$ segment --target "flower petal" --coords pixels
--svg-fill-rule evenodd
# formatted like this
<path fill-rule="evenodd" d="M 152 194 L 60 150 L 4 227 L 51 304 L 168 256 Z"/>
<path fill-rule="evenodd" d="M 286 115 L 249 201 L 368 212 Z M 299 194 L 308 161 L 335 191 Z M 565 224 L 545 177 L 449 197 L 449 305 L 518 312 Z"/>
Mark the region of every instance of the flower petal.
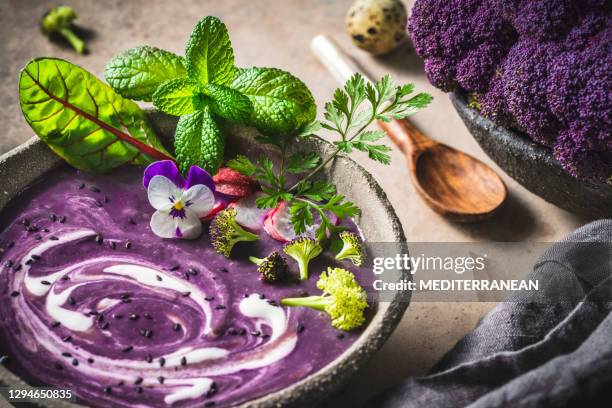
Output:
<path fill-rule="evenodd" d="M 174 219 L 175 227 L 175 237 L 179 238 L 190 239 L 194 239 L 199 237 L 202 231 L 202 223 L 197 214 L 193 211 L 190 211 L 187 207 L 185 210 L 185 217 L 183 218 L 178 217 Z"/>
<path fill-rule="evenodd" d="M 191 166 L 188 173 L 187 180 L 185 184 L 185 188 L 188 189 L 194 185 L 201 184 L 207 186 L 214 194 L 215 190 L 215 185 L 213 180 L 209 173 L 197 166 Z"/>
<path fill-rule="evenodd" d="M 182 193 L 181 189 L 176 186 L 172 181 L 164 176 L 156 175 L 149 182 L 147 191 L 150 204 L 157 210 L 165 210 L 172 206 L 171 198 L 178 199 L 181 197 Z"/>
<path fill-rule="evenodd" d="M 149 185 L 152 178 L 156 176 L 163 176 L 167 178 L 172 181 L 175 185 L 181 188 L 185 186 L 185 181 L 182 175 L 177 167 L 175 162 L 171 160 L 165 160 L 161 161 L 158 161 L 150 165 L 145 169 L 143 177 L 143 184 L 146 189 Z"/>
<path fill-rule="evenodd" d="M 158 236 L 164 238 L 175 238 L 175 230 L 176 228 L 174 219 L 167 211 L 157 210 L 153 215 L 150 221 L 150 226 L 153 232 Z"/>
<path fill-rule="evenodd" d="M 196 213 L 198 217 L 202 217 L 210 213 L 215 204 L 215 200 L 214 193 L 206 185 L 198 184 L 191 187 L 183 193 L 182 199 L 186 206 L 186 208 Z"/>

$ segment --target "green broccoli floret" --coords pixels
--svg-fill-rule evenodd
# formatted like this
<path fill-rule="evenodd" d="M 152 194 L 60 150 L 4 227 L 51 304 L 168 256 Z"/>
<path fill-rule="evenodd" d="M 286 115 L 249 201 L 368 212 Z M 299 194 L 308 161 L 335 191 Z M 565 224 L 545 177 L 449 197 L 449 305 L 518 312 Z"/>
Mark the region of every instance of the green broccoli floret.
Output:
<path fill-rule="evenodd" d="M 294 298 L 286 298 L 281 300 L 281 305 L 292 306 L 303 306 L 312 308 L 327 313 L 330 317 L 332 322 L 332 326 L 342 330 L 349 331 L 359 327 L 364 323 L 365 319 L 364 310 L 368 307 L 366 292 L 358 283 L 352 273 L 344 269 L 338 268 L 328 268 L 327 272 L 322 273 L 316 286 L 323 291 L 323 295 Z"/>
<path fill-rule="evenodd" d="M 320 254 L 323 249 L 316 239 L 302 236 L 294 239 L 285 245 L 283 249 L 285 253 L 297 261 L 298 263 L 300 274 L 300 279 L 304 280 L 308 279 L 308 266 L 309 262 Z"/>
<path fill-rule="evenodd" d="M 211 223 L 209 232 L 211 242 L 217 253 L 221 254 L 229 258 L 231 252 L 234 245 L 239 242 L 246 241 L 255 241 L 259 239 L 257 235 L 244 230 L 235 220 L 236 214 L 236 210 L 232 208 L 228 208 L 219 212 L 215 217 Z"/>
<path fill-rule="evenodd" d="M 72 31 L 72 23 L 77 17 L 77 15 L 73 8 L 68 6 L 57 6 L 49 10 L 43 17 L 41 21 L 41 28 L 44 34 L 48 36 L 54 33 L 58 33 L 66 39 L 79 54 L 84 53 L 86 47 L 84 42 Z"/>
<path fill-rule="evenodd" d="M 365 253 L 362 245 L 359 238 L 355 233 L 347 231 L 343 231 L 338 235 L 343 242 L 343 246 L 336 256 L 336 259 L 341 260 L 348 259 L 352 261 L 355 266 L 360 266 L 364 263 L 365 257 Z"/>
<path fill-rule="evenodd" d="M 265 258 L 249 257 L 250 261 L 259 266 L 258 271 L 260 274 L 260 279 L 267 282 L 274 282 L 282 279 L 286 276 L 288 268 L 286 260 L 276 251 L 274 251 Z"/>

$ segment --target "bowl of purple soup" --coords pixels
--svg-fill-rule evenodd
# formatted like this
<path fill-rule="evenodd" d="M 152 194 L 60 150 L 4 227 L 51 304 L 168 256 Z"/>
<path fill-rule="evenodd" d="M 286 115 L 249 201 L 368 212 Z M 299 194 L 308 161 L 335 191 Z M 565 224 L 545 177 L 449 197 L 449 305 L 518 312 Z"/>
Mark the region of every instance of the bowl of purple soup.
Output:
<path fill-rule="evenodd" d="M 206 233 L 196 240 L 162 240 L 151 233 L 148 222 L 153 210 L 148 204 L 140 168 L 125 168 L 103 175 L 91 175 L 70 168 L 40 140 L 35 138 L 0 157 L 0 355 L 4 355 L 0 369 L 0 386 L 27 389 L 38 386 L 70 389 L 76 397 L 70 401 L 50 400 L 38 404 L 49 407 L 112 406 L 116 407 L 155 406 L 181 407 L 224 406 L 274 407 L 312 405 L 335 390 L 380 348 L 401 319 L 410 299 L 398 294 L 383 299 L 370 292 L 366 324 L 358 330 L 344 333 L 330 326 L 328 316 L 307 308 L 287 308 L 277 305 L 280 298 L 318 292 L 313 278 L 301 285 L 266 285 L 260 281 L 244 251 L 229 260 L 213 252 Z M 372 242 L 395 242 L 405 252 L 402 227 L 384 192 L 369 173 L 349 158 L 339 157 L 325 172 L 325 176 L 362 209 L 361 214 L 344 226 L 361 234 L 370 256 Z M 237 127 L 230 132 L 227 156 L 238 153 L 250 156 L 260 155 L 265 147 L 253 142 L 254 129 Z M 170 141 L 177 120 L 153 111 L 148 116 L 162 139 Z M 264 236 L 256 243 L 245 244 L 249 254 L 263 254 L 278 248 L 278 242 Z M 370 268 L 350 266 L 360 284 L 368 289 L 375 278 Z M 338 262 L 328 255 L 310 263 L 313 273 Z M 307 147 L 324 153 L 333 147 L 319 138 L 312 140 Z M 410 279 L 408 273 L 398 271 L 397 279 Z"/>

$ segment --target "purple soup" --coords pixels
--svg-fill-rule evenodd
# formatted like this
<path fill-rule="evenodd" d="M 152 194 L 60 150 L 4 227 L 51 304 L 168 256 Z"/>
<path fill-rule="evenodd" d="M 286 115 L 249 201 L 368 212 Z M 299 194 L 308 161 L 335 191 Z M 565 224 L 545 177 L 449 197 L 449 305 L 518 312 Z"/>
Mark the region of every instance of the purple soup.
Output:
<path fill-rule="evenodd" d="M 201 237 L 195 240 L 164 240 L 151 233 L 149 221 L 153 212 L 141 183 L 142 169 L 122 169 L 110 175 L 91 176 L 64 167 L 50 173 L 10 203 L 0 218 L 0 354 L 10 356 L 8 368 L 30 383 L 72 389 L 80 403 L 97 407 L 171 406 L 176 407 L 229 406 L 245 402 L 291 385 L 324 367 L 351 346 L 360 332 L 344 333 L 333 328 L 327 315 L 307 308 L 277 306 L 281 298 L 321 293 L 316 287 L 319 272 L 330 266 L 341 266 L 354 272 L 362 286 L 369 286 L 374 278 L 364 269 L 354 268 L 349 262 L 337 263 L 327 251 L 310 263 L 311 278 L 307 281 L 269 285 L 259 280 L 258 268 L 246 260 L 249 254 L 262 257 L 283 246 L 261 230 L 259 242 L 237 244 L 229 260 L 215 253 L 209 241 L 207 223 Z M 297 265 L 289 259 L 292 274 L 297 274 Z"/>

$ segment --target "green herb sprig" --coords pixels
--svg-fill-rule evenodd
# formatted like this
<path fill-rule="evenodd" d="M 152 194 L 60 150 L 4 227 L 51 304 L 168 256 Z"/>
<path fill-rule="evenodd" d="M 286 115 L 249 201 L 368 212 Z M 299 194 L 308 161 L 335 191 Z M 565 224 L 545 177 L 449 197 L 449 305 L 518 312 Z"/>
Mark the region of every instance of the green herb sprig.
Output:
<path fill-rule="evenodd" d="M 217 171 L 223 160 L 225 141 L 224 121 L 235 122 L 254 126 L 269 135 L 290 134 L 313 120 L 316 115 L 316 107 L 313 97 L 304 83 L 289 73 L 276 68 L 237 68 L 234 64 L 234 53 L 226 26 L 217 17 L 207 16 L 197 23 L 188 41 L 184 57 L 154 47 L 144 46 L 130 49 L 112 59 L 106 66 L 105 78 L 115 91 L 125 97 L 137 100 L 152 101 L 156 108 L 171 115 L 180 116 L 175 133 L 175 142 L 176 159 L 183 172 L 193 165 L 198 165 L 213 174 Z"/>
<path fill-rule="evenodd" d="M 322 240 L 341 229 L 332 222 L 331 213 L 340 218 L 356 216 L 359 211 L 357 206 L 338 193 L 335 185 L 326 181 L 314 179 L 318 173 L 341 153 L 351 154 L 355 150 L 366 152 L 369 158 L 384 164 L 390 164 L 389 147 L 378 142 L 386 135 L 382 130 L 366 130 L 376 120 L 387 122 L 409 116 L 426 107 L 432 100 L 431 94 L 423 93 L 413 95 L 414 87 L 411 83 L 397 87 L 389 75 L 384 76 L 381 80 L 373 84 L 365 81 L 362 75 L 354 74 L 343 87 L 335 90 L 332 101 L 325 104 L 324 121 L 313 121 L 293 136 L 280 138 L 268 136 L 259 137 L 259 142 L 276 146 L 281 152 L 281 161 L 278 167 L 267 157 L 261 157 L 255 162 L 241 155 L 228 162 L 228 166 L 241 173 L 254 178 L 261 184 L 264 195 L 256 200 L 259 208 L 271 208 L 277 206 L 280 201 L 290 202 L 290 214 L 295 233 L 300 235 L 315 223 L 315 213 L 320 217 L 320 223 L 315 232 L 317 239 Z M 289 147 L 297 140 L 310 137 L 322 127 L 337 134 L 340 138 L 332 143 L 337 147 L 330 155 L 324 158 L 315 153 L 299 151 L 289 154 Z M 300 176 L 298 181 L 291 185 L 287 184 L 287 174 L 294 174 Z"/>

